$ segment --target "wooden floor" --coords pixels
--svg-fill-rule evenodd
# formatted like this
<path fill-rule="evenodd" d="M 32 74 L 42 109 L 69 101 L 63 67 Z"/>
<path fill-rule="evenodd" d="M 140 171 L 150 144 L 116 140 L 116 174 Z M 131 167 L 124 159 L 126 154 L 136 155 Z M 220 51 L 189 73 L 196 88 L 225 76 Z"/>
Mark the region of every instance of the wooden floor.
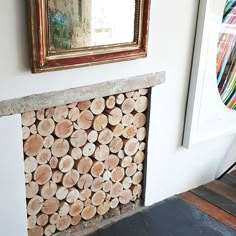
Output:
<path fill-rule="evenodd" d="M 226 225 L 236 230 L 236 171 L 233 171 L 221 179 L 220 180 L 216 180 L 208 184 L 204 185 L 185 193 L 179 195 L 180 198 L 189 203 L 193 206 Z"/>

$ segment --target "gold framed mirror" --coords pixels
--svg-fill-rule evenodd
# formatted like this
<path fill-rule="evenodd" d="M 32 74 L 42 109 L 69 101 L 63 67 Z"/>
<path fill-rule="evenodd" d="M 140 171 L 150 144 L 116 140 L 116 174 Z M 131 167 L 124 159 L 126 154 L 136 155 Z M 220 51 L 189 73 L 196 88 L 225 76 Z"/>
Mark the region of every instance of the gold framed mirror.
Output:
<path fill-rule="evenodd" d="M 147 50 L 148 26 L 149 16 L 150 0 L 29 0 L 29 14 L 32 60 L 32 73 L 73 68 L 91 65 L 141 58 L 146 56 Z"/>

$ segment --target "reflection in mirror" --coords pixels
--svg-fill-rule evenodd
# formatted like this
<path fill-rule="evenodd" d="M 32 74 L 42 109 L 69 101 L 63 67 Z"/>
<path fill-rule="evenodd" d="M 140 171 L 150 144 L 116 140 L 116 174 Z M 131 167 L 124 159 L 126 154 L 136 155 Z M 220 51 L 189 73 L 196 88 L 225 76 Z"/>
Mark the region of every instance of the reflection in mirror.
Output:
<path fill-rule="evenodd" d="M 132 43 L 135 39 L 134 35 L 136 34 L 135 30 L 136 0 L 48 0 L 48 24 L 49 46 L 49 51 L 55 51 L 80 48 L 125 43 Z"/>

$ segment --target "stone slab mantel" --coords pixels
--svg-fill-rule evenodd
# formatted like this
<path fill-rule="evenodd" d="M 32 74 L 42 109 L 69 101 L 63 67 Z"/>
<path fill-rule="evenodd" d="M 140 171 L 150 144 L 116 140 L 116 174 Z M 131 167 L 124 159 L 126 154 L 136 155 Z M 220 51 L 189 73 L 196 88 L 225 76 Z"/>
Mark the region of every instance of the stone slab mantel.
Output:
<path fill-rule="evenodd" d="M 24 97 L 11 99 L 9 100 L 0 101 L 0 116 L 7 116 L 21 113 L 34 110 L 38 110 L 51 107 L 56 106 L 62 105 L 74 102 L 89 100 L 95 98 L 103 97 L 131 91 L 143 88 L 150 88 L 161 84 L 165 82 L 165 72 L 159 72 L 155 73 L 149 74 L 128 78 L 129 79 L 121 79 L 80 87 L 63 90 L 32 95 Z"/>

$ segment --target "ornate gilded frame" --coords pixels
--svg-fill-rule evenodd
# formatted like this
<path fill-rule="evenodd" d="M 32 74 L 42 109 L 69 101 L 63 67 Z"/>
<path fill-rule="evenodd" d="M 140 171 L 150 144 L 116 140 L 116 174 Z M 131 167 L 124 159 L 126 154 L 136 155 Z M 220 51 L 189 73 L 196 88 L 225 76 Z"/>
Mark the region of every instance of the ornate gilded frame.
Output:
<path fill-rule="evenodd" d="M 47 14 L 48 0 L 28 0 L 29 18 L 29 27 L 31 47 L 31 65 L 32 73 L 35 73 L 75 68 L 92 65 L 137 59 L 146 57 L 147 53 L 148 31 L 150 8 L 150 0 L 137 0 L 136 11 L 135 40 L 131 43 L 100 46 L 83 48 L 60 52 L 50 53 L 48 50 L 48 16 Z"/>

